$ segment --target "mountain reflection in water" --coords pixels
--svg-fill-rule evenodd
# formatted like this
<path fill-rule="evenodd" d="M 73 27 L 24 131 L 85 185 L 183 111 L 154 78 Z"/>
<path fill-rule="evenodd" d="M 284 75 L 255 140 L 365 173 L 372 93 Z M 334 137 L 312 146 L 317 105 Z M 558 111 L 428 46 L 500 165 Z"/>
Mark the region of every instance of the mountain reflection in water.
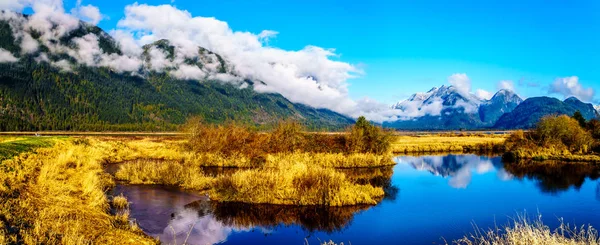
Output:
<path fill-rule="evenodd" d="M 396 157 L 396 162 L 403 163 L 407 163 L 416 170 L 423 171 L 428 171 L 434 175 L 449 178 L 448 184 L 455 188 L 466 188 L 470 184 L 473 174 L 484 174 L 489 172 L 496 171 L 497 178 L 501 180 L 510 180 L 514 178 L 521 180 L 526 178 L 535 182 L 540 191 L 544 193 L 555 194 L 573 188 L 577 190 L 582 186 L 587 179 L 594 181 L 600 177 L 600 167 L 598 164 L 580 163 L 573 163 L 554 161 L 537 162 L 532 160 L 526 160 L 510 163 L 503 163 L 501 157 L 495 157 L 491 158 L 483 156 L 471 155 L 447 155 L 443 156 L 402 156 Z M 600 183 L 598 183 L 596 194 L 600 201 Z"/>
<path fill-rule="evenodd" d="M 397 163 L 407 163 L 415 169 L 421 171 L 427 171 L 437 176 L 441 176 L 445 178 L 449 178 L 448 184 L 455 188 L 465 188 L 470 184 L 473 173 L 482 174 L 496 170 L 498 178 L 502 180 L 508 180 L 512 179 L 512 175 L 505 171 L 501 160 L 499 157 L 491 158 L 483 156 L 469 155 L 447 155 L 443 156 L 400 156 L 395 159 Z"/>

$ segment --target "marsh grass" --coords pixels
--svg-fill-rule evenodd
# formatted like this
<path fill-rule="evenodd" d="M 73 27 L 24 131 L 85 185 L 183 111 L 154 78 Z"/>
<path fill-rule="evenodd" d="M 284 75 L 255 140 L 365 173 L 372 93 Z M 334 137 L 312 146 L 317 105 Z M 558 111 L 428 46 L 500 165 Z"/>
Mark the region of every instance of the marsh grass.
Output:
<path fill-rule="evenodd" d="M 33 151 L 38 148 L 43 147 L 48 147 L 52 145 L 57 141 L 65 137 L 0 137 L 0 162 L 7 159 L 14 157 L 20 154 Z"/>
<path fill-rule="evenodd" d="M 561 220 L 561 225 L 554 231 L 542 223 L 540 215 L 536 220 L 531 220 L 523 216 L 518 216 L 511 224 L 505 227 L 486 230 L 476 229 L 475 233 L 453 242 L 454 244 L 467 245 L 595 245 L 600 244 L 600 238 L 597 230 L 590 226 L 574 226 L 572 227 Z"/>
<path fill-rule="evenodd" d="M 383 188 L 369 185 L 362 185 L 356 184 L 346 178 L 345 174 L 339 172 L 334 169 L 315 166 L 308 166 L 302 163 L 294 163 L 278 168 L 268 168 L 239 171 L 229 176 L 222 176 L 217 179 L 209 193 L 211 198 L 222 202 L 236 202 L 266 204 L 295 205 L 312 205 L 339 206 L 365 204 L 377 204 L 384 196 Z"/>
<path fill-rule="evenodd" d="M 128 225 L 119 225 L 124 218 L 111 215 L 109 211 L 109 201 L 105 192 L 115 184 L 102 168 L 102 163 L 109 147 L 105 143 L 94 141 L 86 143 L 68 139 L 56 142 L 52 148 L 37 149 L 35 154 L 21 155 L 3 162 L 0 168 L 0 219 L 4 224 L 0 229 L 1 240 L 9 244 L 87 244 L 91 243 L 106 244 L 154 244 L 154 240 Z"/>
<path fill-rule="evenodd" d="M 184 162 L 169 160 L 135 160 L 121 165 L 115 176 L 118 180 L 126 181 L 131 184 L 154 184 L 175 186 L 187 189 L 200 190 L 206 190 L 210 188 L 215 178 L 204 175 L 199 165 L 192 162 Z"/>
<path fill-rule="evenodd" d="M 396 136 L 392 138 L 391 149 L 393 153 L 401 154 L 416 153 L 456 152 L 499 152 L 503 151 L 503 146 L 506 136 L 502 135 L 486 135 L 482 134 L 478 135 L 467 135 L 463 136 L 453 134 L 449 135 L 431 135 L 409 136 Z"/>
<path fill-rule="evenodd" d="M 112 202 L 112 207 L 117 210 L 125 210 L 129 208 L 129 203 L 126 197 L 122 194 L 113 197 Z"/>
<path fill-rule="evenodd" d="M 241 169 L 231 174 L 212 176 L 204 174 L 200 166 L 176 161 L 164 161 L 142 160 L 123 163 L 115 175 L 117 179 L 133 184 L 159 184 L 206 192 L 210 195 L 211 199 L 222 202 L 236 202 L 265 204 L 338 206 L 364 204 L 375 204 L 384 196 L 383 187 L 376 187 L 366 184 L 361 185 L 353 178 L 346 178 L 346 174 L 340 172 L 333 168 L 327 168 L 311 163 L 311 158 L 301 154 L 299 158 L 293 157 L 299 155 L 287 155 L 278 159 L 269 167 L 265 167 L 249 169 Z"/>

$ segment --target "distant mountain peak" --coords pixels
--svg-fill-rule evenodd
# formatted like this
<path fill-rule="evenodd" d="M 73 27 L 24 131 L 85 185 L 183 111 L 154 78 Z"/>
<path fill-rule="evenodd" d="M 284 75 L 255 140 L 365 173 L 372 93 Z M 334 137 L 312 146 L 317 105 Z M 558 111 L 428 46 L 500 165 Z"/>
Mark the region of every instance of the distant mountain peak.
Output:
<path fill-rule="evenodd" d="M 483 128 L 493 126 L 497 119 L 505 113 L 511 111 L 523 101 L 517 94 L 510 90 L 503 89 L 495 93 L 493 97 L 489 100 L 482 99 L 471 93 L 466 93 L 459 91 L 456 87 L 452 86 L 443 85 L 439 87 L 434 87 L 427 92 L 421 92 L 413 94 L 407 99 L 394 104 L 391 108 L 404 111 L 404 113 L 417 116 L 415 116 L 387 124 L 393 127 L 408 129 L 440 129 Z M 430 105 L 438 105 L 441 101 L 441 106 L 435 107 Z M 436 107 L 439 111 L 431 110 Z"/>
<path fill-rule="evenodd" d="M 575 102 L 579 103 L 579 102 L 583 103 L 582 101 L 577 98 L 573 96 L 571 96 L 564 100 L 564 102 L 568 103 L 571 102 Z"/>

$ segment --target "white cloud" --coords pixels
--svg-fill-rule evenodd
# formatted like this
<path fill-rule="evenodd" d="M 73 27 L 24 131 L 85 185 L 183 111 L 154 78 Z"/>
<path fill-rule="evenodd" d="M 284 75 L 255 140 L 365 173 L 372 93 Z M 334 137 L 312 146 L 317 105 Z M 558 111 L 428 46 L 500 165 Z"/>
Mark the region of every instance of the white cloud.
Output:
<path fill-rule="evenodd" d="M 572 76 L 570 77 L 558 78 L 550 85 L 549 93 L 553 93 L 562 94 L 565 98 L 573 96 L 583 101 L 588 102 L 592 101 L 595 94 L 595 91 L 591 88 L 584 88 L 579 82 L 579 78 L 576 76 Z"/>
<path fill-rule="evenodd" d="M 37 51 L 39 46 L 37 40 L 33 39 L 29 33 L 23 33 L 21 42 L 20 47 L 21 45 L 21 51 L 24 53 L 33 53 Z"/>
<path fill-rule="evenodd" d="M 66 60 L 62 60 L 55 62 L 51 62 L 51 65 L 60 69 L 63 71 L 71 71 L 72 69 L 72 65 Z"/>
<path fill-rule="evenodd" d="M 88 22 L 93 25 L 97 25 L 104 17 L 100 12 L 100 11 L 96 6 L 90 5 L 83 5 L 81 4 L 81 0 L 78 0 L 75 8 L 71 10 L 71 13 L 81 19 Z"/>
<path fill-rule="evenodd" d="M 471 81 L 465 73 L 457 73 L 448 77 L 448 82 L 457 89 L 458 92 L 464 95 L 468 95 L 470 93 L 471 89 Z"/>
<path fill-rule="evenodd" d="M 489 100 L 493 97 L 494 93 L 481 89 L 477 89 L 475 93 L 475 94 L 478 98 L 486 100 Z"/>
<path fill-rule="evenodd" d="M 191 79 L 200 80 L 204 79 L 207 75 L 206 73 L 196 66 L 189 65 L 183 64 L 176 70 L 171 72 L 171 74 L 180 79 Z"/>
<path fill-rule="evenodd" d="M 144 4 L 134 4 L 126 7 L 125 18 L 121 19 L 118 24 L 122 35 L 132 37 L 138 45 L 143 45 L 162 39 L 168 39 L 176 49 L 176 56 L 173 67 L 183 68 L 176 60 L 182 60 L 179 54 L 190 55 L 197 53 L 197 47 L 201 46 L 221 55 L 230 62 L 234 73 L 241 77 L 264 82 L 264 84 L 256 83 L 255 90 L 262 92 L 277 92 L 294 102 L 302 103 L 319 108 L 326 108 L 352 116 L 357 116 L 368 112 L 357 109 L 360 104 L 349 98 L 347 89 L 348 85 L 347 80 L 361 73 L 359 69 L 347 63 L 332 60 L 336 55 L 334 50 L 311 46 L 297 51 L 289 51 L 264 45 L 266 40 L 275 36 L 276 32 L 268 30 L 257 34 L 246 32 L 233 31 L 227 23 L 214 18 L 194 17 L 188 12 L 169 5 L 151 6 Z M 166 67 L 168 62 L 163 63 L 164 59 L 160 59 L 158 64 L 152 64 L 153 68 Z"/>
<path fill-rule="evenodd" d="M 278 33 L 278 32 L 271 30 L 263 30 L 262 32 L 258 34 L 258 37 L 261 42 L 267 45 L 269 44 L 270 39 L 276 37 L 276 36 Z"/>
<path fill-rule="evenodd" d="M 0 63 L 15 62 L 19 60 L 10 52 L 4 49 L 0 48 Z"/>
<path fill-rule="evenodd" d="M 497 88 L 500 90 L 506 90 L 515 91 L 514 86 L 514 85 L 513 81 L 507 80 L 502 80 L 497 84 Z"/>

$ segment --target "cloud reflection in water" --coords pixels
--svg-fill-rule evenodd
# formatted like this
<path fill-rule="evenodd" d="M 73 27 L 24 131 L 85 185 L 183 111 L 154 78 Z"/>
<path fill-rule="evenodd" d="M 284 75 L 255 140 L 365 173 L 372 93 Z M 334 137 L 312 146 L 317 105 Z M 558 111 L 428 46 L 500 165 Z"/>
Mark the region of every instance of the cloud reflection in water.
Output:
<path fill-rule="evenodd" d="M 441 176 L 445 178 L 449 178 L 448 183 L 451 187 L 458 188 L 466 188 L 471 182 L 473 174 L 484 174 L 498 169 L 497 175 L 500 180 L 509 180 L 513 178 L 513 176 L 502 168 L 501 160 L 482 156 L 470 155 L 447 155 L 445 156 L 404 156 L 396 157 L 395 160 L 398 163 L 407 163 L 415 169 L 422 171 L 427 171 L 437 176 Z"/>

